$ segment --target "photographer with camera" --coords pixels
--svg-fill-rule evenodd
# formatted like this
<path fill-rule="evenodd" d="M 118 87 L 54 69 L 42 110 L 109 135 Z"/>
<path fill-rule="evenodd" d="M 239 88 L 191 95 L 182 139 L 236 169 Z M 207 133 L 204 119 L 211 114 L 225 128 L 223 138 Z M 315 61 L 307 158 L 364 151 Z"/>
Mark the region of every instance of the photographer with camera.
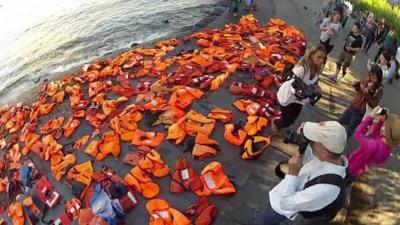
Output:
<path fill-rule="evenodd" d="M 340 117 L 338 121 L 343 125 L 347 125 L 346 129 L 348 137 L 352 136 L 355 129 L 361 122 L 366 111 L 367 106 L 372 109 L 376 107 L 382 98 L 383 94 L 382 77 L 382 69 L 377 65 L 372 65 L 372 66 L 367 76 L 364 81 L 360 81 L 354 82 L 352 86 L 355 89 L 356 93 L 350 105 Z"/>
<path fill-rule="evenodd" d="M 352 181 L 357 177 L 361 176 L 368 170 L 368 166 L 372 164 L 381 165 L 385 163 L 390 156 L 394 148 L 400 145 L 400 118 L 392 114 L 388 114 L 388 109 L 378 106 L 372 110 L 371 114 L 366 117 L 357 128 L 354 136 L 359 146 L 356 150 L 351 153 L 349 157 L 349 164 L 348 169 L 349 175 L 348 181 Z M 370 126 L 372 130 L 371 134 L 368 133 Z M 378 121 L 375 124 L 374 121 Z"/>
<path fill-rule="evenodd" d="M 304 134 L 304 138 L 292 137 L 296 140 L 306 139 L 309 140 L 309 144 L 301 159 L 300 153 L 293 156 L 289 161 L 289 170 L 284 179 L 269 192 L 269 201 L 265 208 L 256 213 L 253 225 L 277 225 L 284 221 L 295 220 L 299 214 L 308 222 L 314 222 L 318 224 L 331 221 L 336 215 L 343 205 L 345 198 L 345 192 L 344 192 L 347 161 L 346 157 L 342 155 L 347 142 L 346 132 L 343 126 L 335 121 L 326 121 L 321 123 L 305 122 L 299 130 Z"/>
<path fill-rule="evenodd" d="M 324 46 L 320 44 L 313 45 L 300 60 L 298 64 L 291 70 L 292 74 L 288 75 L 288 80 L 284 82 L 278 91 L 277 96 L 281 111 L 281 115 L 280 119 L 272 120 L 272 127 L 274 134 L 277 134 L 279 130 L 288 127 L 293 124 L 300 114 L 303 106 L 309 103 L 312 105 L 316 103 L 321 97 L 321 90 L 318 84 L 319 76 L 324 66 L 325 52 Z"/>

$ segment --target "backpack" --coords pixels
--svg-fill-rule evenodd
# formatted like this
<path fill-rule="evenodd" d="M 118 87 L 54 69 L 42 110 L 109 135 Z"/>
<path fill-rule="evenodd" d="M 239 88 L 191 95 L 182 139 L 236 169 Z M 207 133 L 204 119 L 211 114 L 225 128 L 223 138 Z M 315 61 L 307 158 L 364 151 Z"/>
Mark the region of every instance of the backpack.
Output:
<path fill-rule="evenodd" d="M 322 222 L 329 221 L 333 220 L 336 216 L 336 215 L 341 209 L 344 204 L 346 198 L 345 189 L 345 179 L 337 174 L 325 174 L 318 176 L 313 179 L 309 181 L 305 184 L 304 189 L 317 184 L 327 184 L 334 185 L 340 188 L 339 196 L 332 202 L 323 208 L 319 210 L 311 212 L 299 212 L 305 219 L 309 219 L 315 222 L 318 221 Z"/>

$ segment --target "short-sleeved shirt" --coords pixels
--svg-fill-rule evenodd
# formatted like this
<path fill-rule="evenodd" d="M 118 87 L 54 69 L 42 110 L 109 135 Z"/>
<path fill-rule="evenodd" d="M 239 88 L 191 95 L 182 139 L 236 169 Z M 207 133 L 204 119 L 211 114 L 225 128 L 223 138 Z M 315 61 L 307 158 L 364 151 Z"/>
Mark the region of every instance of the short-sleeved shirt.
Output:
<path fill-rule="evenodd" d="M 346 42 L 343 48 L 344 50 L 345 51 L 351 53 L 353 55 L 357 54 L 356 53 L 355 51 L 348 51 L 346 50 L 346 46 L 350 46 L 352 48 L 361 48 L 363 43 L 363 40 L 361 35 L 356 35 L 352 32 L 350 32 L 346 39 Z"/>

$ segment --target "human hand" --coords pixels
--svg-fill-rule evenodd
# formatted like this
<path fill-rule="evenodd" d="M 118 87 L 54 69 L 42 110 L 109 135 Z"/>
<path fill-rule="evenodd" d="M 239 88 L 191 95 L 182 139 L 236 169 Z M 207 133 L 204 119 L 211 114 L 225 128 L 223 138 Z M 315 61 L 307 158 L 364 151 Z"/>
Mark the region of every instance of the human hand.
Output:
<path fill-rule="evenodd" d="M 305 122 L 302 122 L 296 132 L 299 134 L 302 134 L 303 133 L 304 123 Z"/>
<path fill-rule="evenodd" d="M 300 169 L 302 168 L 302 164 L 300 156 L 300 154 L 298 153 L 294 155 L 289 159 L 288 166 L 289 170 L 288 173 L 289 175 L 298 176 L 299 174 Z"/>

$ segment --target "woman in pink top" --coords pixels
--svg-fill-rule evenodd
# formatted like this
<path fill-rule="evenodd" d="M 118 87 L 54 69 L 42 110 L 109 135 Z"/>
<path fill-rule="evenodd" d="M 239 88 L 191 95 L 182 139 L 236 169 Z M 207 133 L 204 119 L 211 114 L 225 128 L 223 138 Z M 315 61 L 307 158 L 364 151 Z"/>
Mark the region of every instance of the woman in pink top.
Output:
<path fill-rule="evenodd" d="M 400 143 L 400 119 L 396 116 L 392 114 L 387 115 L 378 115 L 377 112 L 380 107 L 376 107 L 369 116 L 366 117 L 357 128 L 354 136 L 359 145 L 358 149 L 351 153 L 349 159 L 349 167 L 348 165 L 349 172 L 352 177 L 358 177 L 363 175 L 368 170 L 368 166 L 373 163 L 379 165 L 384 164 L 391 154 L 393 148 L 397 147 Z M 368 136 L 368 130 L 372 124 L 372 133 Z M 378 120 L 377 124 L 373 124 L 374 119 Z"/>

